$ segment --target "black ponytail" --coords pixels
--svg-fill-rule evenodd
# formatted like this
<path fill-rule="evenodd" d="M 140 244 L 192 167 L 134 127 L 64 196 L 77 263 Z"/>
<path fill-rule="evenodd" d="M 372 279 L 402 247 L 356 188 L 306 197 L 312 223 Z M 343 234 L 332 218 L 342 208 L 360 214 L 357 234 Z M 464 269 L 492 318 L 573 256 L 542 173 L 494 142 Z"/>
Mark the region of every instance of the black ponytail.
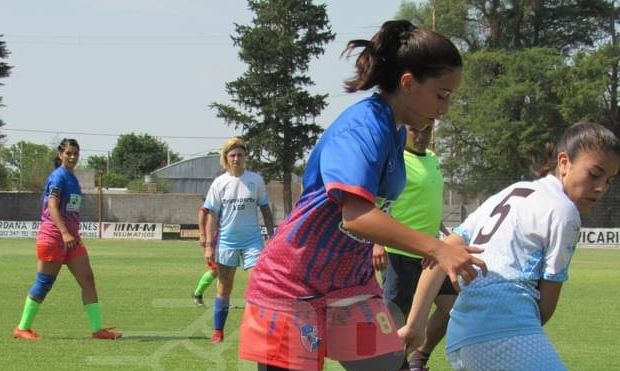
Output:
<path fill-rule="evenodd" d="M 376 86 L 381 90 L 387 93 L 395 92 L 400 83 L 400 76 L 407 71 L 411 72 L 418 81 L 422 82 L 429 77 L 438 77 L 447 71 L 462 67 L 462 60 L 460 54 L 452 42 L 443 36 L 430 30 L 419 29 L 408 21 L 403 20 L 385 22 L 377 33 L 369 40 L 351 40 L 341 55 L 350 56 L 355 48 L 363 48 L 356 61 L 356 75 L 345 82 L 346 91 L 351 92 L 370 89 Z"/>

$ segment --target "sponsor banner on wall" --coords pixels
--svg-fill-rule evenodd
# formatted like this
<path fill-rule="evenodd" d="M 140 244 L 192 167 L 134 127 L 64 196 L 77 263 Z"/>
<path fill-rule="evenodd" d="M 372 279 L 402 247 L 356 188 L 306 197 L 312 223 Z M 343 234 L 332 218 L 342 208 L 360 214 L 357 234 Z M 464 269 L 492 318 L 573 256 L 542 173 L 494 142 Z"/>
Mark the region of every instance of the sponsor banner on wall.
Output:
<path fill-rule="evenodd" d="M 165 240 L 176 240 L 180 239 L 181 225 L 179 224 L 163 224 L 162 229 L 162 239 Z"/>
<path fill-rule="evenodd" d="M 80 225 L 80 234 L 82 238 L 98 238 L 99 224 L 98 222 L 81 222 Z"/>
<path fill-rule="evenodd" d="M 183 240 L 185 239 L 192 240 L 198 240 L 199 238 L 199 231 L 198 224 L 180 224 L 180 229 L 179 238 Z"/>
<path fill-rule="evenodd" d="M 40 224 L 40 221 L 0 221 L 0 238 L 4 237 L 13 238 L 36 238 Z M 80 222 L 80 233 L 83 238 L 94 238 L 98 237 L 98 223 L 94 222 Z"/>
<path fill-rule="evenodd" d="M 163 233 L 180 233 L 181 227 L 181 225 L 179 224 L 164 224 L 163 223 L 162 228 Z"/>
<path fill-rule="evenodd" d="M 32 221 L 0 221 L 0 237 L 19 238 L 32 238 L 36 237 L 38 230 L 40 222 L 38 221 L 34 222 Z"/>
<path fill-rule="evenodd" d="M 581 228 L 577 244 L 577 247 L 590 248 L 597 247 L 620 248 L 620 228 Z"/>
<path fill-rule="evenodd" d="M 139 239 L 162 240 L 162 223 L 132 223 L 110 222 L 104 222 L 102 225 L 102 232 L 101 234 L 103 239 Z"/>

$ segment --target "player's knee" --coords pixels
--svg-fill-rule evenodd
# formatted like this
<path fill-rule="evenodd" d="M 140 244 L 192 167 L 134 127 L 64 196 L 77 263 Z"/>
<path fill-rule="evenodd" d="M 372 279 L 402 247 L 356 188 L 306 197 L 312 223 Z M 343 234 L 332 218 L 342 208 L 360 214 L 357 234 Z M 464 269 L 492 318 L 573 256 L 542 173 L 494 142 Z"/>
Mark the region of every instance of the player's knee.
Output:
<path fill-rule="evenodd" d="M 29 296 L 34 300 L 38 302 L 42 302 L 51 289 L 57 277 L 55 276 L 41 272 L 38 272 L 35 278 L 35 282 L 29 292 Z"/>

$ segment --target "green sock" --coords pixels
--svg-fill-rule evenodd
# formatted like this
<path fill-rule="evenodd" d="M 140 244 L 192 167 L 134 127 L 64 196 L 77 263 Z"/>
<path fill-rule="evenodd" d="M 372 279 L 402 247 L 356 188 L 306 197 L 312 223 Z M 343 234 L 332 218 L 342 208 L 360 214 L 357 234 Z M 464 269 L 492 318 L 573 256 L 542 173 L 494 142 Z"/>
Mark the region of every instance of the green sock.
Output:
<path fill-rule="evenodd" d="M 199 296 L 203 295 L 203 294 L 207 288 L 215 279 L 214 274 L 213 276 L 213 271 L 209 270 L 210 271 L 205 272 L 203 276 L 201 277 L 195 290 L 195 295 Z"/>
<path fill-rule="evenodd" d="M 23 310 L 22 317 L 18 326 L 19 330 L 26 330 L 31 329 L 31 326 L 41 304 L 37 302 L 29 297 L 27 297 Z"/>
<path fill-rule="evenodd" d="M 101 307 L 99 303 L 84 304 L 84 308 L 88 319 L 89 325 L 91 332 L 96 332 L 102 329 L 102 318 Z"/>

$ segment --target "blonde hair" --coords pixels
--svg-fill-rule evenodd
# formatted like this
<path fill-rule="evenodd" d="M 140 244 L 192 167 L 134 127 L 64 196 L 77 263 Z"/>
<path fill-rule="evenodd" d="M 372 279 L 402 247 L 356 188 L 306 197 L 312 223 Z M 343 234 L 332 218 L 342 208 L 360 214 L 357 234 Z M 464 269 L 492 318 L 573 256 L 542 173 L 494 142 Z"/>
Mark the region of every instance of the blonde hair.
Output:
<path fill-rule="evenodd" d="M 227 159 L 227 154 L 231 151 L 237 148 L 241 148 L 247 155 L 247 148 L 245 143 L 242 138 L 236 137 L 232 137 L 225 142 L 221 151 L 220 156 L 220 164 L 227 170 L 229 170 Z"/>

